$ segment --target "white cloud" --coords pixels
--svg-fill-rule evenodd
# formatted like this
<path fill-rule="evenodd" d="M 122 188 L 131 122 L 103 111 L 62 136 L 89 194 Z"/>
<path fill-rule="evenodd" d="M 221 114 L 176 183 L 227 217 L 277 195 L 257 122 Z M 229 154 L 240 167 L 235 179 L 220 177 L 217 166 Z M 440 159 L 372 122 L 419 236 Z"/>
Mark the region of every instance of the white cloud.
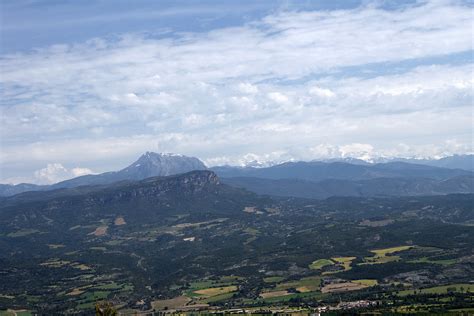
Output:
<path fill-rule="evenodd" d="M 267 94 L 268 98 L 275 102 L 280 103 L 287 103 L 289 100 L 289 98 L 285 95 L 279 92 L 271 92 Z"/>
<path fill-rule="evenodd" d="M 84 175 L 93 174 L 92 170 L 88 169 L 89 168 L 84 168 L 76 167 L 71 169 L 70 172 L 71 173 L 73 177 L 83 176 Z"/>
<path fill-rule="evenodd" d="M 88 174 L 94 174 L 91 170 L 87 168 L 73 168 L 70 170 L 66 169 L 62 164 L 58 163 L 49 163 L 46 167 L 41 169 L 34 172 L 34 179 L 31 183 L 42 184 L 51 184 L 55 183 L 75 177 Z"/>
<path fill-rule="evenodd" d="M 23 171 L 31 173 L 53 160 L 103 171 L 117 169 L 131 162 L 142 152 L 147 150 L 173 152 L 197 156 L 211 162 L 224 161 L 239 163 L 248 152 L 258 156 L 256 160 L 305 159 L 354 153 L 363 155 L 408 154 L 408 149 L 418 155 L 436 155 L 446 152 L 462 153 L 472 149 L 472 63 L 455 60 L 445 63 L 450 55 L 472 50 L 471 9 L 452 2 L 424 2 L 400 10 L 386 11 L 372 5 L 352 10 L 307 12 L 280 12 L 239 27 L 217 29 L 206 33 L 175 34 L 157 39 L 135 34 L 127 34 L 114 39 L 96 39 L 81 43 L 42 48 L 28 53 L 0 57 L 2 111 L 0 118 L 2 181 Z M 352 144 L 366 144 L 373 147 L 373 151 L 351 148 Z M 460 146 L 454 147 L 449 139 Z"/>
<path fill-rule="evenodd" d="M 316 86 L 311 88 L 310 87 L 309 93 L 318 97 L 326 98 L 330 98 L 335 96 L 335 93 L 329 89 L 325 88 L 321 88 L 321 87 Z"/>
<path fill-rule="evenodd" d="M 257 86 L 253 85 L 249 83 L 240 83 L 238 86 L 238 90 L 243 93 L 248 94 L 254 94 L 258 92 L 259 91 Z"/>

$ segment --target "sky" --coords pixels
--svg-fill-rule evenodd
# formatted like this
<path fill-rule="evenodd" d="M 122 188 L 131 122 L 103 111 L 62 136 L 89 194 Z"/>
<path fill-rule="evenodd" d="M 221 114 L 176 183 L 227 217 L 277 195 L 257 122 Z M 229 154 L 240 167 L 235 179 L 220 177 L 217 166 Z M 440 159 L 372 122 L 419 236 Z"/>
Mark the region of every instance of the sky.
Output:
<path fill-rule="evenodd" d="M 80 175 L 122 169 L 147 151 L 177 153 L 198 157 L 209 166 L 353 157 L 369 160 L 378 157 L 440 157 L 473 152 L 473 1 L 247 1 L 1 0 L 0 6 L 0 183 L 52 183 Z"/>

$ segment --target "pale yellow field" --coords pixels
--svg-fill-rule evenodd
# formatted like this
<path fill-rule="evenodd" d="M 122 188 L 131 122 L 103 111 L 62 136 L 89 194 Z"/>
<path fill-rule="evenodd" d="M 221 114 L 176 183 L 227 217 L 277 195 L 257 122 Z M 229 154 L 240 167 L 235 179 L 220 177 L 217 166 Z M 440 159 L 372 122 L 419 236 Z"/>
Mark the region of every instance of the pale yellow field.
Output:
<path fill-rule="evenodd" d="M 414 248 L 414 246 L 396 246 L 398 247 L 394 247 L 379 249 L 371 250 L 371 252 L 375 254 L 373 257 L 367 257 L 365 258 L 366 264 L 381 264 L 390 262 L 397 261 L 401 258 L 400 257 L 396 255 L 392 255 L 392 254 L 408 250 L 412 248 Z"/>
<path fill-rule="evenodd" d="M 84 264 L 83 264 L 76 263 L 72 265 L 72 267 L 83 271 L 92 269 L 92 268 Z"/>
<path fill-rule="evenodd" d="M 296 288 L 298 291 L 303 292 L 307 292 L 318 291 L 320 287 L 320 277 L 314 276 L 312 277 L 308 277 L 297 280 L 280 283 L 276 284 L 275 290 L 279 291 L 283 290 L 287 290 L 291 288 Z"/>
<path fill-rule="evenodd" d="M 74 289 L 70 292 L 65 295 L 70 296 L 76 296 L 81 294 L 84 293 L 84 290 L 81 290 L 77 288 Z"/>
<path fill-rule="evenodd" d="M 396 246 L 398 247 L 393 247 L 381 249 L 371 250 L 371 252 L 376 254 L 376 256 L 381 256 L 379 257 L 385 256 L 388 254 L 392 254 L 398 252 L 410 249 L 414 247 L 415 246 Z"/>
<path fill-rule="evenodd" d="M 344 269 L 344 271 L 347 271 L 351 269 L 351 267 L 352 261 L 356 259 L 356 257 L 333 257 L 332 260 L 342 265 Z"/>
<path fill-rule="evenodd" d="M 313 290 L 306 286 L 300 286 L 302 287 L 298 287 L 295 289 L 299 292 L 304 293 L 310 292 Z"/>
<path fill-rule="evenodd" d="M 203 289 L 194 291 L 194 293 L 201 295 L 209 296 L 210 297 L 214 296 L 228 293 L 232 292 L 237 291 L 237 286 L 231 285 L 233 286 L 229 286 L 212 288 Z"/>
<path fill-rule="evenodd" d="M 374 279 L 361 279 L 357 280 L 353 280 L 350 282 L 355 283 L 368 286 L 374 286 L 378 284 L 378 281 Z"/>
<path fill-rule="evenodd" d="M 358 290 L 363 289 L 368 287 L 369 286 L 350 282 L 349 282 L 343 282 L 345 283 L 341 283 L 329 284 L 323 287 L 321 290 L 322 293 L 328 293 L 341 292 Z"/>

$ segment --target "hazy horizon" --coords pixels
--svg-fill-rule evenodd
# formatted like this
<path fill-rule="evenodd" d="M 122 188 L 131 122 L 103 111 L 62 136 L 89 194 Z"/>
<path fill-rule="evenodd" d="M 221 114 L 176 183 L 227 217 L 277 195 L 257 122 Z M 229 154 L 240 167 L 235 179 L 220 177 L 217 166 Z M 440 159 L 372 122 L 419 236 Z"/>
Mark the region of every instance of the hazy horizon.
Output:
<path fill-rule="evenodd" d="M 210 164 L 201 160 L 207 168 L 218 167 L 247 167 L 264 168 L 291 162 L 328 162 L 341 161 L 351 163 L 351 160 L 357 160 L 371 164 L 392 162 L 409 160 L 412 163 L 416 163 L 416 160 L 429 160 L 434 161 L 452 157 L 472 157 L 472 152 L 464 155 L 448 155 L 441 157 L 394 157 L 372 156 L 355 157 L 351 156 L 329 157 L 323 157 L 307 160 L 296 160 L 291 158 L 287 160 L 263 161 L 249 160 L 256 157 L 247 156 L 246 159 L 234 164 Z M 86 175 L 94 175 L 106 172 L 112 172 L 119 171 L 129 166 L 133 166 L 136 161 L 135 159 L 116 169 L 104 170 L 100 172 L 94 172 L 88 169 L 82 168 L 73 168 L 69 169 L 59 163 L 49 163 L 42 169 L 35 171 L 34 177 L 28 182 L 4 183 L 0 183 L 14 185 L 28 183 L 26 184 L 47 185 L 58 183 L 67 180 Z M 151 151 L 147 152 L 136 158 L 138 159 L 150 153 L 168 156 L 180 156 L 196 158 L 200 160 L 200 157 L 190 156 L 174 153 L 156 153 Z"/>

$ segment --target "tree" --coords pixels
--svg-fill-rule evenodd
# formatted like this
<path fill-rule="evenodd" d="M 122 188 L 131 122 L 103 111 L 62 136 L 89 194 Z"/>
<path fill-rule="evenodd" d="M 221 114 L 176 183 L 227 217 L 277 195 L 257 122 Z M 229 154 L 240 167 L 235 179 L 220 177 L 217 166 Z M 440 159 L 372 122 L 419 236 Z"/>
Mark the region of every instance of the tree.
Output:
<path fill-rule="evenodd" d="M 118 314 L 117 310 L 116 310 L 110 302 L 102 301 L 104 302 L 97 302 L 95 306 L 95 310 L 96 316 L 117 316 Z"/>

